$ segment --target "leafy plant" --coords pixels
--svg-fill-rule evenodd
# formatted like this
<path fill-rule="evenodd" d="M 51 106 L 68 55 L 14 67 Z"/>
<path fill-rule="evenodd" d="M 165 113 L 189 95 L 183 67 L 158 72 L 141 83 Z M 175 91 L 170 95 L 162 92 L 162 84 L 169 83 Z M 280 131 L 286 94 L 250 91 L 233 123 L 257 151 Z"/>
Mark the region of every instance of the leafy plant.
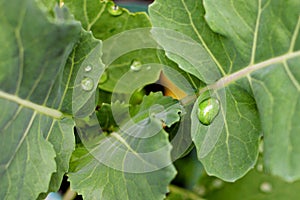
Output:
<path fill-rule="evenodd" d="M 44 199 L 49 192 L 58 191 L 65 174 L 70 182 L 71 188 L 85 199 L 200 199 L 204 197 L 211 199 L 221 199 L 225 195 L 232 199 L 237 199 L 246 194 L 251 198 L 272 199 L 274 188 L 278 198 L 298 198 L 287 192 L 280 192 L 283 181 L 294 182 L 300 179 L 299 119 L 300 115 L 300 2 L 296 0 L 252 0 L 248 1 L 210 0 L 155 0 L 149 7 L 149 16 L 145 13 L 131 13 L 108 0 L 75 0 L 56 1 L 30 0 L 8 1 L 0 0 L 0 45 L 0 102 L 2 114 L 0 118 L 0 142 L 2 147 L 0 161 L 1 199 Z M 249 185 L 252 179 L 263 180 L 253 187 L 261 190 L 263 194 L 251 196 L 239 189 Z M 166 89 L 154 90 L 152 83 L 162 84 Z M 298 187 L 299 182 L 289 184 L 286 191 Z M 250 171 L 255 165 L 258 172 Z"/>

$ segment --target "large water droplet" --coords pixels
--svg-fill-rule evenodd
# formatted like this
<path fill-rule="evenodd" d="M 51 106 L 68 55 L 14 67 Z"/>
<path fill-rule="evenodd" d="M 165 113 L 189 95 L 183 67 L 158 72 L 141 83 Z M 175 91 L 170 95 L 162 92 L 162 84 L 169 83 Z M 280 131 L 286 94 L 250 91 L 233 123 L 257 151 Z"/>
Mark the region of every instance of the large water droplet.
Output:
<path fill-rule="evenodd" d="M 89 65 L 84 68 L 85 72 L 90 72 L 92 70 L 92 66 Z"/>
<path fill-rule="evenodd" d="M 107 81 L 108 77 L 108 72 L 105 71 L 100 78 L 99 83 L 100 84 L 102 84 Z"/>
<path fill-rule="evenodd" d="M 142 64 L 141 62 L 137 60 L 133 60 L 130 66 L 130 70 L 135 71 L 136 71 L 136 72 L 141 70 Z"/>
<path fill-rule="evenodd" d="M 81 82 L 81 86 L 83 90 L 88 91 L 92 90 L 94 86 L 94 83 L 92 79 L 88 77 L 84 78 Z"/>
<path fill-rule="evenodd" d="M 198 118 L 200 122 L 204 125 L 210 125 L 217 115 L 218 115 L 220 107 L 219 102 L 217 99 L 213 98 L 209 98 L 201 102 L 198 107 Z"/>
<path fill-rule="evenodd" d="M 260 186 L 260 190 L 265 193 L 269 193 L 272 192 L 272 185 L 268 182 L 263 182 Z"/>
<path fill-rule="evenodd" d="M 108 11 L 111 15 L 116 16 L 118 16 L 122 14 L 123 13 L 123 9 L 118 6 L 112 2 L 109 2 L 108 5 Z"/>

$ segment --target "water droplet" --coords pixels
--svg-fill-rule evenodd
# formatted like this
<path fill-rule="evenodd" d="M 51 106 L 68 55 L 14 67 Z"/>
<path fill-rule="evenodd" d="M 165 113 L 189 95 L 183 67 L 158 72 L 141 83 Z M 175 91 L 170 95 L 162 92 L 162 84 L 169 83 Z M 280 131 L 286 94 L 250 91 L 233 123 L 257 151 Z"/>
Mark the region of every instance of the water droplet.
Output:
<path fill-rule="evenodd" d="M 142 63 L 141 62 L 137 60 L 133 60 L 130 66 L 130 69 L 133 71 L 140 71 L 142 66 Z"/>
<path fill-rule="evenodd" d="M 111 15 L 116 16 L 118 16 L 122 14 L 123 13 L 123 9 L 118 6 L 112 2 L 109 2 L 108 5 L 108 11 Z"/>
<path fill-rule="evenodd" d="M 218 189 L 220 189 L 224 184 L 224 182 L 223 181 L 219 179 L 214 179 L 216 180 L 213 180 L 212 184 L 213 188 Z"/>
<path fill-rule="evenodd" d="M 264 146 L 263 140 L 261 140 L 259 144 L 259 151 L 262 155 L 263 152 Z"/>
<path fill-rule="evenodd" d="M 200 122 L 204 125 L 210 125 L 217 115 L 218 115 L 220 107 L 219 102 L 217 99 L 213 98 L 209 98 L 201 102 L 198 107 L 198 118 Z"/>
<path fill-rule="evenodd" d="M 81 82 L 81 86 L 83 90 L 88 91 L 92 90 L 94 86 L 94 83 L 92 79 L 88 77 L 84 78 Z"/>
<path fill-rule="evenodd" d="M 90 72 L 92 70 L 92 66 L 88 65 L 89 66 L 86 66 L 84 70 L 86 71 L 84 72 Z"/>
<path fill-rule="evenodd" d="M 195 188 L 195 192 L 201 196 L 204 196 L 206 193 L 206 188 L 202 185 L 200 186 L 196 186 Z"/>
<path fill-rule="evenodd" d="M 265 193 L 269 193 L 272 192 L 272 185 L 268 182 L 263 182 L 260 186 L 260 190 Z"/>
<path fill-rule="evenodd" d="M 100 84 L 102 84 L 107 81 L 108 77 L 108 72 L 105 71 L 100 78 L 99 83 Z"/>
<path fill-rule="evenodd" d="M 256 168 L 258 172 L 263 172 L 263 165 L 259 163 L 260 164 L 257 164 Z"/>
<path fill-rule="evenodd" d="M 150 70 L 151 68 L 151 66 L 147 66 L 146 70 Z"/>

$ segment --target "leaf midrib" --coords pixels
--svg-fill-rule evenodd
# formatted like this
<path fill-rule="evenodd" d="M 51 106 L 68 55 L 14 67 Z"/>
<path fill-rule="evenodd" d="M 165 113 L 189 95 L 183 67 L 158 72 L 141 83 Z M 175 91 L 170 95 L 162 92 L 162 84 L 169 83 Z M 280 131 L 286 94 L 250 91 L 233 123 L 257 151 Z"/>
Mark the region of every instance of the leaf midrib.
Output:
<path fill-rule="evenodd" d="M 64 116 L 63 113 L 58 110 L 54 109 L 41 105 L 39 105 L 30 101 L 26 100 L 23 99 L 19 97 L 5 92 L 0 90 L 0 98 L 8 100 L 16 103 L 24 107 L 30 108 L 31 109 L 44 115 L 49 116 L 56 119 L 60 119 Z"/>
<path fill-rule="evenodd" d="M 274 64 L 283 63 L 287 60 L 300 56 L 300 51 L 296 51 L 294 52 L 290 52 L 264 61 L 256 64 L 251 64 L 246 67 L 242 68 L 242 69 L 231 74 L 223 77 L 213 84 L 209 85 L 204 88 L 201 89 L 198 94 L 201 94 L 206 91 L 211 90 L 217 90 L 223 88 L 239 79 L 240 79 L 247 76 L 252 73 Z"/>

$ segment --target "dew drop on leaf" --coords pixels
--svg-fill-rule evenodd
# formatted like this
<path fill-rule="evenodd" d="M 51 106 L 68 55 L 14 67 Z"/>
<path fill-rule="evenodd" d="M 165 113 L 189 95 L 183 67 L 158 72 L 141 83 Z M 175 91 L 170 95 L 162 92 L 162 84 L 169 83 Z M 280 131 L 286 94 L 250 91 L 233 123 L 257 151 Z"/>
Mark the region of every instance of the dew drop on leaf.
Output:
<path fill-rule="evenodd" d="M 223 181 L 219 179 L 216 179 L 212 181 L 212 187 L 216 189 L 221 189 L 219 188 L 223 187 L 224 183 Z"/>
<path fill-rule="evenodd" d="M 88 91 L 92 90 L 94 86 L 94 83 L 92 79 L 88 77 L 84 78 L 81 82 L 81 86 L 83 90 Z"/>
<path fill-rule="evenodd" d="M 142 63 L 141 62 L 137 60 L 133 60 L 131 63 L 130 68 L 130 70 L 135 71 L 135 72 L 140 71 L 142 67 Z"/>
<path fill-rule="evenodd" d="M 260 186 L 260 190 L 265 193 L 269 193 L 272 192 L 272 185 L 268 182 L 263 182 Z"/>
<path fill-rule="evenodd" d="M 90 72 L 92 70 L 92 66 L 89 65 L 84 68 L 85 72 Z"/>
<path fill-rule="evenodd" d="M 215 118 L 219 112 L 220 107 L 219 102 L 217 99 L 213 98 L 209 98 L 201 102 L 198 107 L 198 118 L 200 122 L 204 125 L 210 125 Z"/>
<path fill-rule="evenodd" d="M 102 84 L 107 81 L 108 77 L 108 72 L 105 71 L 100 78 L 99 83 L 100 84 Z"/>
<path fill-rule="evenodd" d="M 257 164 L 256 168 L 258 172 L 263 172 L 263 166 L 260 162 L 259 164 Z"/>
<path fill-rule="evenodd" d="M 195 186 L 195 192 L 201 196 L 204 196 L 206 194 L 206 190 L 205 186 L 201 185 L 199 186 Z"/>
<path fill-rule="evenodd" d="M 123 13 L 123 9 L 118 6 L 112 2 L 111 1 L 108 5 L 108 11 L 111 15 L 116 16 L 118 16 L 122 14 Z"/>

